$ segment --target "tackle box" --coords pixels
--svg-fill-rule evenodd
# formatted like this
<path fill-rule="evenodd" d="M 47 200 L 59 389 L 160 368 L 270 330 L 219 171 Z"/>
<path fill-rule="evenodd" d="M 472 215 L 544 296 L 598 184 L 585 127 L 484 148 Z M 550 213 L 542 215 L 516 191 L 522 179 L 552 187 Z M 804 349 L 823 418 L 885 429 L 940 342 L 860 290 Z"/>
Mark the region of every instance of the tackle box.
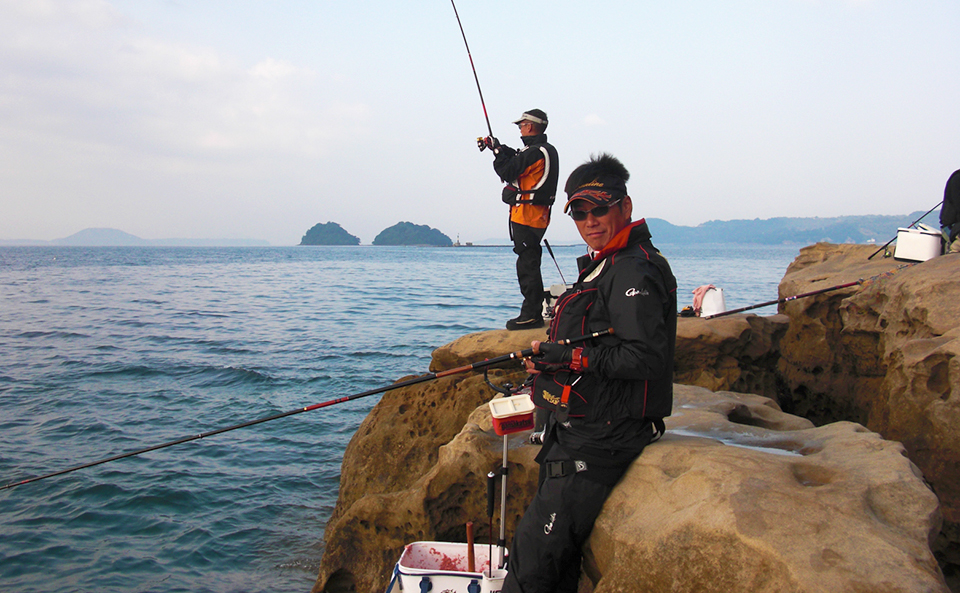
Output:
<path fill-rule="evenodd" d="M 497 435 L 505 435 L 534 428 L 534 411 L 535 407 L 528 393 L 521 393 L 515 396 L 493 399 L 488 403 L 492 416 L 494 429 Z"/>
<path fill-rule="evenodd" d="M 894 259 L 900 261 L 923 262 L 940 255 L 942 250 L 941 244 L 942 236 L 940 232 L 931 230 L 910 228 L 898 228 L 897 239 L 894 254 Z"/>
<path fill-rule="evenodd" d="M 486 544 L 474 543 L 475 572 L 468 572 L 468 544 L 444 542 L 423 541 L 407 544 L 394 570 L 394 577 L 387 591 L 393 590 L 395 582 L 403 593 L 421 593 L 425 588 L 432 593 L 450 592 L 455 593 L 500 593 L 507 571 L 503 569 L 494 569 L 491 576 L 489 558 L 491 547 Z M 493 545 L 492 549 L 495 558 L 501 548 Z"/>

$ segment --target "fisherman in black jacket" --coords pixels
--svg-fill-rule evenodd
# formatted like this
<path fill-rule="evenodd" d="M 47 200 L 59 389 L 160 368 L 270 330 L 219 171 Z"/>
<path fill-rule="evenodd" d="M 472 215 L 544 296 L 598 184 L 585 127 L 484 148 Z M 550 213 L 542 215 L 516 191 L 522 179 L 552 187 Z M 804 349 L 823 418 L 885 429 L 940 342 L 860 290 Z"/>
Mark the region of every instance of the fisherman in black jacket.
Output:
<path fill-rule="evenodd" d="M 514 124 L 519 126 L 524 147 L 518 150 L 502 145 L 493 137 L 484 138 L 484 144 L 493 150 L 495 157 L 493 166 L 499 176 L 506 184 L 502 192 L 502 201 L 510 206 L 510 234 L 517 257 L 516 270 L 523 301 L 519 316 L 506 323 L 507 330 L 543 327 L 542 308 L 544 289 L 540 268 L 542 253 L 540 243 L 550 222 L 551 207 L 555 199 L 559 175 L 558 151 L 547 141 L 545 132 L 548 122 L 546 113 L 536 108 L 525 113 Z"/>
<path fill-rule="evenodd" d="M 549 332 L 550 342 L 532 342 L 537 355 L 525 363 L 534 376 L 533 399 L 538 407 L 549 411 L 538 461 L 541 465 L 539 488 L 516 530 L 503 591 L 507 593 L 576 593 L 579 580 L 582 548 L 610 491 L 644 447 L 664 433 L 663 418 L 671 414 L 677 309 L 676 282 L 669 265 L 653 245 L 645 220 L 631 221 L 633 205 L 625 186 L 630 174 L 616 158 L 602 154 L 574 170 L 564 187 L 569 199 L 566 206 L 590 252 L 578 261 L 581 271 L 575 286 L 558 299 Z M 580 336 L 611 327 L 615 333 L 591 340 L 579 347 L 563 346 L 555 341 Z"/>
<path fill-rule="evenodd" d="M 944 198 L 940 213 L 940 226 L 947 244 L 947 252 L 960 252 L 960 170 L 956 170 L 949 178 L 944 191 Z"/>

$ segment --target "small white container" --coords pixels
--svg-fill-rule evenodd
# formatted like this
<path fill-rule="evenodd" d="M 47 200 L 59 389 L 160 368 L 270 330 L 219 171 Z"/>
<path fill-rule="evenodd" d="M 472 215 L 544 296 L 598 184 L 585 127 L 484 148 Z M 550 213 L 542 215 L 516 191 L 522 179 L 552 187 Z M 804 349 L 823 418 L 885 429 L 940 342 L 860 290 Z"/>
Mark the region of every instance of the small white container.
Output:
<path fill-rule="evenodd" d="M 725 303 L 724 293 L 722 288 L 710 288 L 705 291 L 702 301 L 700 316 L 705 317 L 714 315 L 725 312 L 727 309 Z"/>
<path fill-rule="evenodd" d="M 534 421 L 533 414 L 535 407 L 529 394 L 523 392 L 515 396 L 493 399 L 488 403 L 491 413 L 495 433 L 501 436 L 534 428 Z"/>
<path fill-rule="evenodd" d="M 439 593 L 449 591 L 456 593 L 500 593 L 507 571 L 502 569 L 494 569 L 490 575 L 489 556 L 490 548 L 488 544 L 474 543 L 475 572 L 468 572 L 468 543 L 458 543 L 425 541 L 408 544 L 395 567 L 397 590 L 407 593 L 421 593 L 421 583 L 426 579 L 429 584 L 431 593 Z M 496 558 L 500 548 L 493 545 L 492 550 Z"/>
<path fill-rule="evenodd" d="M 923 262 L 940 255 L 942 250 L 941 244 L 942 236 L 940 232 L 909 228 L 898 228 L 897 240 L 894 255 L 894 260 L 903 261 Z"/>

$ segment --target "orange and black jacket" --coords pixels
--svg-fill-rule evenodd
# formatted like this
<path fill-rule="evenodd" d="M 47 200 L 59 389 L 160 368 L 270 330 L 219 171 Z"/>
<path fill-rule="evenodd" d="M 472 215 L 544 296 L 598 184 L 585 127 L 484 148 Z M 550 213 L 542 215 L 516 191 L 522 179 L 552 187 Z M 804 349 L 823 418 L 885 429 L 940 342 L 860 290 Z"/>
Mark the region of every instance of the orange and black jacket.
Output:
<path fill-rule="evenodd" d="M 522 137 L 525 146 L 519 151 L 504 145 L 499 146 L 495 151 L 494 169 L 501 179 L 507 184 L 504 189 L 502 200 L 512 206 L 520 204 L 531 204 L 549 206 L 554 203 L 559 177 L 559 164 L 557 151 L 547 140 L 546 134 Z"/>

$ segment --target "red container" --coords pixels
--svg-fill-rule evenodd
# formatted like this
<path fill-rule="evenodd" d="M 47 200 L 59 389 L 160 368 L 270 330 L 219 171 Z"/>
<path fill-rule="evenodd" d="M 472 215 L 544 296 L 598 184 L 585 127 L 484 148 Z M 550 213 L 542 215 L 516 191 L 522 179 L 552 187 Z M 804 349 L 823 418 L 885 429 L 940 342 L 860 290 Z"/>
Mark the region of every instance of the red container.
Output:
<path fill-rule="evenodd" d="M 515 396 L 491 400 L 488 404 L 490 408 L 495 432 L 501 436 L 534 428 L 534 405 L 528 393 L 522 393 Z"/>

